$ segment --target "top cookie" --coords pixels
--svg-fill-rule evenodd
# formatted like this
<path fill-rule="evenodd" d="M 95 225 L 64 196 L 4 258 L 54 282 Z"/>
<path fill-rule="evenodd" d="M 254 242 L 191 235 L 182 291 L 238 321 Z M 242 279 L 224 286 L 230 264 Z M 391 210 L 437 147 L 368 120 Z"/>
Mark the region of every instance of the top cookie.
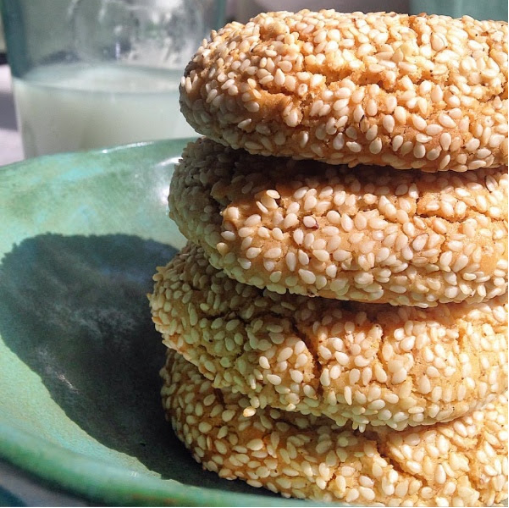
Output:
<path fill-rule="evenodd" d="M 507 136 L 507 23 L 499 21 L 477 21 L 469 17 L 454 19 L 444 16 L 413 16 L 392 13 L 344 14 L 329 10 L 314 12 L 304 10 L 296 13 L 282 12 L 260 14 L 245 25 L 235 22 L 212 34 L 211 42 L 205 41 L 185 70 L 180 89 L 181 111 L 197 131 L 234 148 L 242 148 L 252 153 L 319 160 L 334 164 L 365 164 L 388 165 L 398 169 L 419 168 L 426 171 L 464 171 L 507 164 L 508 145 Z"/>

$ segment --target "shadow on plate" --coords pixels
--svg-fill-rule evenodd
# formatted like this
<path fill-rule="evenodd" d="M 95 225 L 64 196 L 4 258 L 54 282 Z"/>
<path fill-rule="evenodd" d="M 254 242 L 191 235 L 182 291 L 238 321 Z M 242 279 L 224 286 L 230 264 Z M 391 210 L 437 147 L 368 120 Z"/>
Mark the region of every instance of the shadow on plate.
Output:
<path fill-rule="evenodd" d="M 0 332 L 7 346 L 40 377 L 54 400 L 76 424 L 104 446 L 135 457 L 147 467 L 161 475 L 188 484 L 246 492 L 256 491 L 241 482 L 218 481 L 216 475 L 202 471 L 175 436 L 164 419 L 159 396 L 160 381 L 158 372 L 164 362 L 164 347 L 151 322 L 146 293 L 152 290 L 152 276 L 157 265 L 166 264 L 177 251 L 170 246 L 128 235 L 82 236 L 66 236 L 47 234 L 25 240 L 4 257 L 0 265 Z"/>

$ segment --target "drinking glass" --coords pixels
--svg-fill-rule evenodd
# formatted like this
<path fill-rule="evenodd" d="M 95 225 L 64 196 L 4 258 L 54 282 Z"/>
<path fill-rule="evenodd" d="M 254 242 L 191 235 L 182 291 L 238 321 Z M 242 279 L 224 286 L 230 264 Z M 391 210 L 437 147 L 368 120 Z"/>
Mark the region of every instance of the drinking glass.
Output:
<path fill-rule="evenodd" d="M 211 30 L 223 25 L 224 0 L 2 0 L 2 12 L 7 48 L 7 56 L 13 78 L 13 89 L 18 123 L 26 157 L 58 152 L 81 150 L 147 140 L 189 137 L 197 134 L 185 121 L 179 110 L 178 87 L 185 66 Z"/>

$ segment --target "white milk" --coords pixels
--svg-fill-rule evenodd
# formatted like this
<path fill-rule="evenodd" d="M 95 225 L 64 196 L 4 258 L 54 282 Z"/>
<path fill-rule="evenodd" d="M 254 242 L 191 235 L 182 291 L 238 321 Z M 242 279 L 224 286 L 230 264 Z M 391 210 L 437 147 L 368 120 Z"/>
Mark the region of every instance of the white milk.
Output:
<path fill-rule="evenodd" d="M 18 121 L 22 134 L 25 156 L 30 157 L 51 153 L 82 150 L 148 140 L 196 136 L 195 132 L 185 121 L 179 110 L 178 97 L 178 87 L 182 72 L 129 66 L 120 64 L 91 66 L 80 64 L 44 66 L 29 72 L 21 79 L 13 78 L 13 87 L 16 103 Z"/>

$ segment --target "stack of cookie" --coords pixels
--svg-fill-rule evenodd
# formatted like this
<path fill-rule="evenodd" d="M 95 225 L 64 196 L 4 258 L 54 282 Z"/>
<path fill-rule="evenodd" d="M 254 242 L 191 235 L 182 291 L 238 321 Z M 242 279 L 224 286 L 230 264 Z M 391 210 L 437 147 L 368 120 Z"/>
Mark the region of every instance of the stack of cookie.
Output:
<path fill-rule="evenodd" d="M 261 14 L 245 25 L 232 22 L 205 42 L 187 68 L 181 86 L 181 109 L 193 128 L 207 136 L 187 146 L 170 185 L 170 214 L 190 243 L 165 267 L 159 267 L 150 301 L 155 325 L 169 349 L 162 394 L 166 411 L 178 435 L 202 465 L 228 479 L 239 478 L 290 497 L 397 506 L 486 506 L 507 499 L 507 23 L 420 15 L 307 12 Z"/>

